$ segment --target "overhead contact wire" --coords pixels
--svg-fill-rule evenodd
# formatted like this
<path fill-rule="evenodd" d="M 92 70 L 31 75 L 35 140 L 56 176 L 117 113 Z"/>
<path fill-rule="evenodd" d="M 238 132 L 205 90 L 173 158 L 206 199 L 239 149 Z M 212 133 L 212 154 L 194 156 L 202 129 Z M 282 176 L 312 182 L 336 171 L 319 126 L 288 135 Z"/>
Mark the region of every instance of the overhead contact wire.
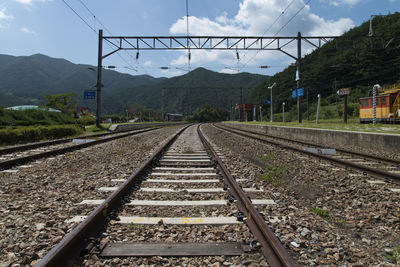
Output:
<path fill-rule="evenodd" d="M 291 18 L 273 35 L 273 37 L 277 37 L 275 36 L 284 29 L 299 13 L 312 1 L 310 0 L 308 0 Z M 247 66 L 247 64 L 248 64 L 253 60 L 255 56 L 257 56 L 260 51 L 261 50 L 258 50 L 255 55 L 248 60 L 241 68 L 240 70 L 241 70 Z M 290 6 L 294 1 L 295 0 L 293 0 L 281 14 L 278 18 L 284 14 L 284 13 Z M 278 19 L 274 20 L 277 21 Z M 271 25 L 270 29 L 272 27 Z M 263 36 L 265 33 L 264 31 L 264 33 Z"/>

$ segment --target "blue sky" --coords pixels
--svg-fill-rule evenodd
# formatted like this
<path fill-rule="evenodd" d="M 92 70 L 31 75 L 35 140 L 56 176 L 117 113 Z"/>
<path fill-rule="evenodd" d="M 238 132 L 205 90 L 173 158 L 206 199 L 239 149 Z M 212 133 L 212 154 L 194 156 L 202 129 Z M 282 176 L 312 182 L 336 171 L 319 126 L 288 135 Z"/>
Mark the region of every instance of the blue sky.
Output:
<path fill-rule="evenodd" d="M 71 6 L 96 32 L 101 27 L 99 20 L 114 35 L 138 36 L 175 35 L 186 35 L 186 0 L 117 0 L 111 1 L 97 0 L 0 0 L 0 53 L 18 56 L 40 53 L 57 58 L 64 58 L 74 63 L 97 65 L 97 34 L 81 20 L 64 2 Z M 304 35 L 338 35 L 368 20 L 370 15 L 393 13 L 400 10 L 400 0 L 220 0 L 189 0 L 189 32 L 193 35 L 256 35 L 273 36 L 296 12 L 301 11 L 277 36 L 295 36 L 299 30 Z M 134 53 L 119 52 L 120 56 L 115 54 L 105 60 L 104 65 L 114 65 L 118 67 L 116 70 L 134 75 L 147 74 L 157 77 L 163 76 L 169 77 L 186 73 L 187 65 L 187 51 L 142 51 L 137 62 Z M 292 59 L 276 51 L 261 52 L 257 54 L 243 51 L 240 55 L 239 67 L 241 71 L 271 75 L 281 70 L 291 63 Z M 235 73 L 238 65 L 234 51 L 202 51 L 192 51 L 191 68 L 204 67 L 218 72 Z M 259 65 L 269 65 L 270 69 L 260 69 Z M 169 66 L 170 70 L 161 70 L 160 66 Z M 110 48 L 104 46 L 105 52 Z M 110 35 L 105 29 L 105 35 Z M 279 21 L 272 23 L 279 17 Z M 131 70 L 132 66 L 136 71 Z M 84 6 L 89 8 L 90 12 Z"/>

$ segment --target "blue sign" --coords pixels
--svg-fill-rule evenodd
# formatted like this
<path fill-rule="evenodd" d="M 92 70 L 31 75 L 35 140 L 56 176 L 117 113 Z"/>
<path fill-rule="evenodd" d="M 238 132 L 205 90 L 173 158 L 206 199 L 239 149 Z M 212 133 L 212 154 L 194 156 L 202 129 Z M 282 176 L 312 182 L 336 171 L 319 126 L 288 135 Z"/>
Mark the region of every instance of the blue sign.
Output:
<path fill-rule="evenodd" d="M 299 96 L 303 96 L 304 95 L 303 92 L 303 88 L 298 88 Z M 297 98 L 296 89 L 292 91 L 292 98 Z"/>
<path fill-rule="evenodd" d="M 266 100 L 265 99 L 264 104 L 269 105 L 271 103 L 270 100 Z"/>
<path fill-rule="evenodd" d="M 84 91 L 84 99 L 96 99 L 96 91 Z"/>

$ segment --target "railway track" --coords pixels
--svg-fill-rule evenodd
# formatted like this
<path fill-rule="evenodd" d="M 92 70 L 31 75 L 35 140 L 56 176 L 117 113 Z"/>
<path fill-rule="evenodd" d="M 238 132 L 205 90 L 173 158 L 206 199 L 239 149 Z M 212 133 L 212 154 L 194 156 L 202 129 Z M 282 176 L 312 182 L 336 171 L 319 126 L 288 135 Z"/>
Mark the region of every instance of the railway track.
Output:
<path fill-rule="evenodd" d="M 19 165 L 23 165 L 20 167 L 28 167 L 26 164 L 32 161 L 65 153 L 81 149 L 106 142 L 154 130 L 159 129 L 159 127 L 156 128 L 149 128 L 119 133 L 105 133 L 76 138 L 68 138 L 51 141 L 40 142 L 31 144 L 9 147 L 0 149 L 0 171 L 13 172 L 17 170 L 7 170 Z"/>
<path fill-rule="evenodd" d="M 324 159 L 342 166 L 352 168 L 361 171 L 366 175 L 367 174 L 384 179 L 390 179 L 396 183 L 400 182 L 400 160 L 382 157 L 355 151 L 348 150 L 337 148 L 327 148 L 317 144 L 264 134 L 251 131 L 240 130 L 225 126 L 217 125 L 213 124 L 216 128 L 238 135 L 262 142 L 271 144 L 286 149 L 292 150 L 319 158 Z"/>
<path fill-rule="evenodd" d="M 259 205 L 274 205 L 274 200 L 263 199 L 263 191 L 258 188 L 241 188 L 240 183 L 246 179 L 234 179 L 218 154 L 218 149 L 213 148 L 203 135 L 199 126 L 190 126 L 183 129 L 171 138 L 147 160 L 145 164 L 126 180 L 112 180 L 109 187 L 99 188 L 101 199 L 86 199 L 79 203 L 83 210 L 91 210 L 93 206 L 98 206 L 89 214 L 78 215 L 70 220 L 71 224 L 79 224 L 39 262 L 37 266 L 56 266 L 65 265 L 72 260 L 76 260 L 82 252 L 86 253 L 80 263 L 90 265 L 88 259 L 96 258 L 109 265 L 121 257 L 130 257 L 132 264 L 144 257 L 159 256 L 161 260 L 167 257 L 191 257 L 197 261 L 201 261 L 201 257 L 239 256 L 244 257 L 263 255 L 270 266 L 295 266 L 294 262 L 264 221 L 263 216 L 255 209 Z"/>

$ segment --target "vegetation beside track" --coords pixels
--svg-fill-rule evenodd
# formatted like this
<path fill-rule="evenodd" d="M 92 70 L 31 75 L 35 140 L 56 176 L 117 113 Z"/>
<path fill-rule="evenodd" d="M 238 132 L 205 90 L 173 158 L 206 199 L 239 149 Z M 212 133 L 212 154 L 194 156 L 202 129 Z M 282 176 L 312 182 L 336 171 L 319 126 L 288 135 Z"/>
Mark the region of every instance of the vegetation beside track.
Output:
<path fill-rule="evenodd" d="M 44 125 L 55 125 L 76 124 L 77 120 L 69 116 L 63 114 L 59 112 L 55 112 L 39 110 L 32 109 L 24 110 L 14 110 L 0 109 L 0 127 L 15 126 L 21 126 Z"/>
<path fill-rule="evenodd" d="M 62 113 L 49 111 L 32 109 L 22 110 L 14 110 L 0 109 L 0 145 L 10 145 L 47 140 L 62 138 L 72 136 L 81 135 L 83 132 L 81 125 L 85 125 L 80 121 Z M 87 122 L 88 125 L 91 122 Z"/>
<path fill-rule="evenodd" d="M 3 129 L 0 129 L 0 145 L 10 145 L 22 143 L 33 142 L 44 140 L 62 138 L 82 134 L 83 130 L 79 126 L 75 125 L 54 125 L 50 126 L 35 126 L 19 127 L 15 128 L 11 127 L 7 127 Z"/>

